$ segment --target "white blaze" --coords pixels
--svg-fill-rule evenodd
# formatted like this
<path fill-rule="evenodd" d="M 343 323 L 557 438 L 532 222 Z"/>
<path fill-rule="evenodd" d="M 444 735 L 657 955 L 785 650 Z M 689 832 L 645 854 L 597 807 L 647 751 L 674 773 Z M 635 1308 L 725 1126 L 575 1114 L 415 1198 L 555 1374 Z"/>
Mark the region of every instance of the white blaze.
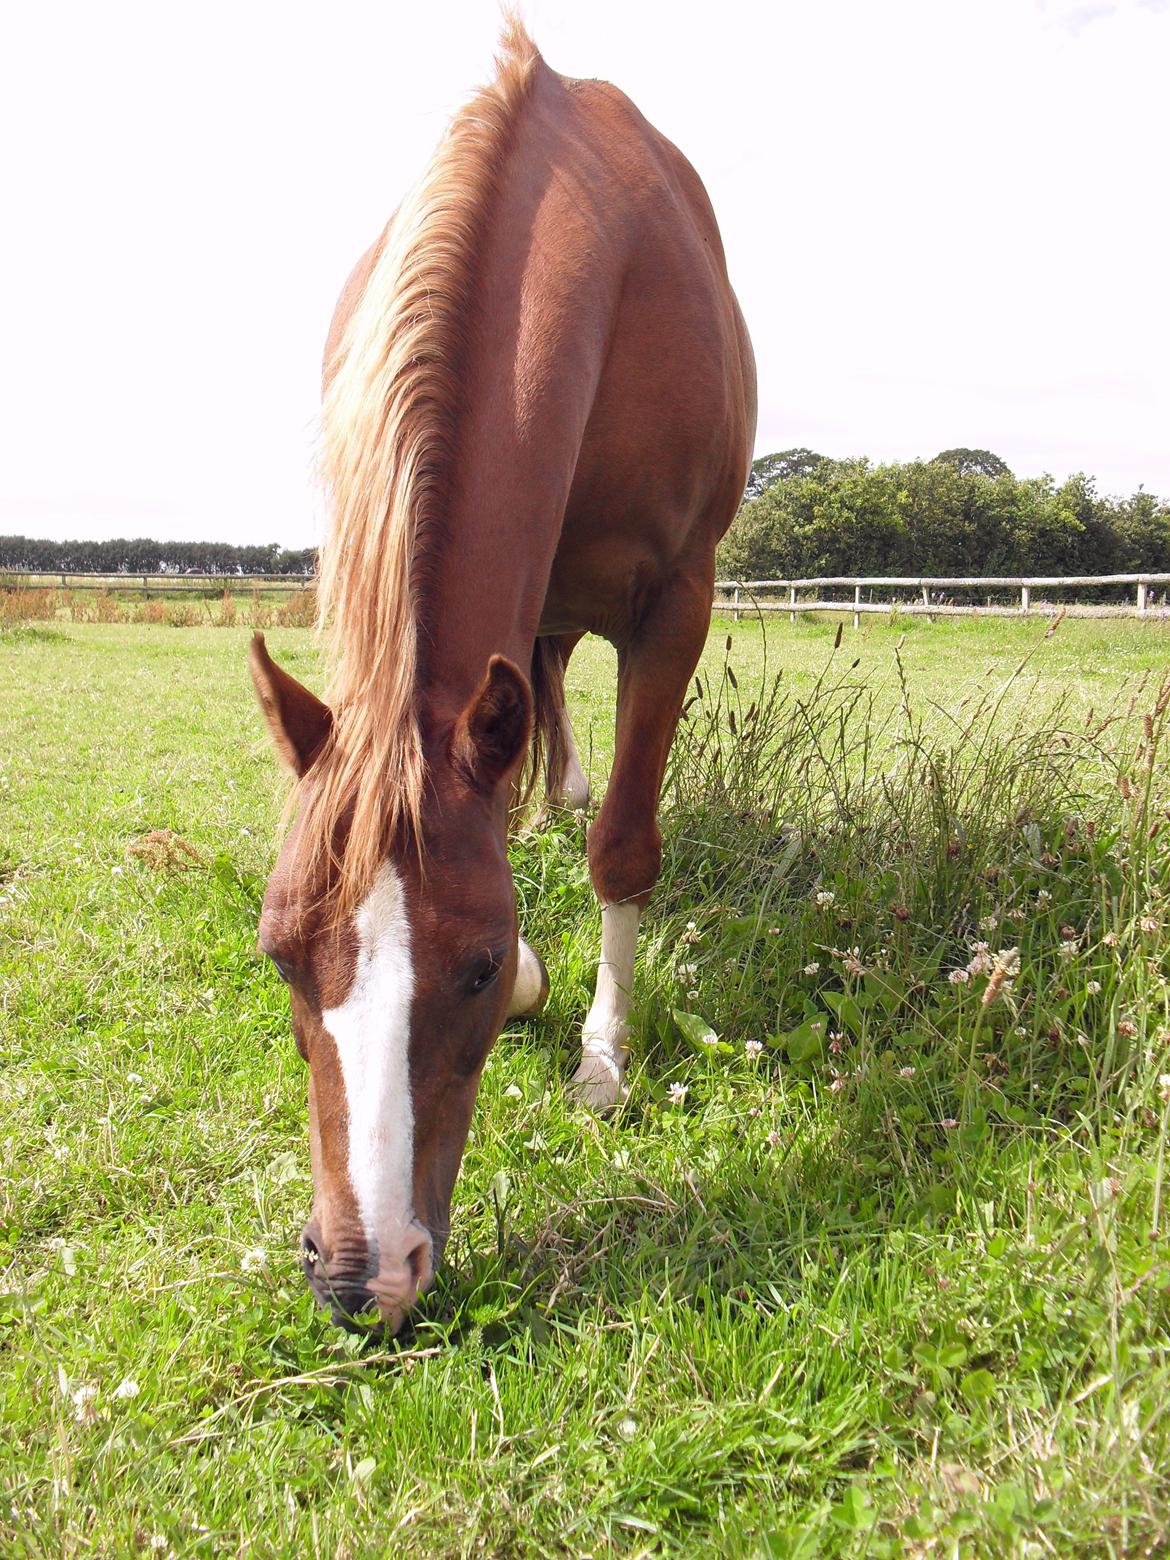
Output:
<path fill-rule="evenodd" d="M 413 1220 L 413 1110 L 409 1071 L 410 1014 L 413 990 L 410 932 L 401 880 L 392 866 L 385 862 L 354 916 L 359 942 L 352 990 L 340 1006 L 322 1011 L 322 1023 L 336 1044 L 348 1105 L 348 1165 L 351 1182 L 369 1242 L 385 1247 Z"/>

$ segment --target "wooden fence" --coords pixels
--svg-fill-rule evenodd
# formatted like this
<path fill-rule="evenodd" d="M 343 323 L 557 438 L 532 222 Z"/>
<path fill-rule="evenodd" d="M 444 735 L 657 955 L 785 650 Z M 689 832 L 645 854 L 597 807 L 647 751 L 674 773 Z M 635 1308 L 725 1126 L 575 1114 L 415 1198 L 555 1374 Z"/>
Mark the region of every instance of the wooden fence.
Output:
<path fill-rule="evenodd" d="M 797 612 L 852 612 L 854 628 L 859 625 L 861 614 L 875 613 L 935 616 L 1050 616 L 1059 611 L 1077 617 L 1167 617 L 1170 613 L 1165 601 L 1170 572 L 1086 576 L 978 577 L 825 577 L 786 580 L 716 581 L 713 611 L 730 611 L 735 620 L 746 614 L 787 612 L 794 622 Z M 1101 591 L 1105 587 L 1127 587 L 1133 590 L 1133 599 L 1114 602 L 1051 602 L 1039 592 Z M 954 594 L 984 593 L 984 602 L 957 601 Z M 822 592 L 852 590 L 852 598 L 826 599 Z M 1151 597 L 1151 587 L 1161 587 L 1157 601 Z M 885 599 L 873 600 L 873 592 L 880 592 Z M 1019 599 L 1004 600 L 1006 592 Z"/>
<path fill-rule="evenodd" d="M 797 612 L 852 613 L 855 628 L 866 613 L 938 616 L 1002 616 L 1051 615 L 1062 609 L 1069 617 L 1170 617 L 1167 601 L 1170 572 L 1077 576 L 1006 577 L 1002 576 L 944 577 L 850 576 L 715 582 L 713 612 L 729 612 L 737 620 L 745 614 L 787 612 L 793 621 Z M 64 572 L 0 570 L 0 588 L 135 591 L 144 595 L 180 593 L 297 591 L 313 585 L 312 575 Z M 1099 593 L 1108 586 L 1131 589 L 1133 599 L 1113 602 L 1051 601 L 1044 598 L 1043 591 Z M 987 598 L 980 603 L 954 597 L 978 592 Z M 825 592 L 852 592 L 852 596 L 826 597 Z"/>
<path fill-rule="evenodd" d="M 66 571 L 34 571 L 0 570 L 0 590 L 13 588 L 30 589 L 51 588 L 77 590 L 138 591 L 145 595 L 159 594 L 220 592 L 225 589 L 235 592 L 295 591 L 307 588 L 315 582 L 313 575 L 275 574 L 158 573 Z"/>

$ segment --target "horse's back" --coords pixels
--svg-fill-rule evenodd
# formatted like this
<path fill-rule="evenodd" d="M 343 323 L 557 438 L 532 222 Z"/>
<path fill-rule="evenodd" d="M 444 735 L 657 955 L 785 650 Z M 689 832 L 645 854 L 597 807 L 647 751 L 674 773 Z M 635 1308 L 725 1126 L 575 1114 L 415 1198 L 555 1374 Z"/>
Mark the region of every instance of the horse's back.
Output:
<path fill-rule="evenodd" d="M 718 227 L 703 184 L 686 158 L 646 120 L 626 96 L 608 83 L 566 81 L 546 69 L 537 84 L 528 134 L 556 169 L 536 216 L 536 245 L 556 247 L 554 290 L 566 280 L 583 292 L 609 282 L 608 313 L 591 323 L 605 338 L 576 462 L 550 588 L 548 622 L 582 616 L 579 604 L 589 593 L 607 598 L 633 576 L 650 581 L 684 564 L 709 570 L 715 544 L 738 506 L 750 462 L 755 420 L 755 373 L 747 331 L 730 285 Z M 597 627 L 622 610 L 620 600 L 601 604 Z"/>

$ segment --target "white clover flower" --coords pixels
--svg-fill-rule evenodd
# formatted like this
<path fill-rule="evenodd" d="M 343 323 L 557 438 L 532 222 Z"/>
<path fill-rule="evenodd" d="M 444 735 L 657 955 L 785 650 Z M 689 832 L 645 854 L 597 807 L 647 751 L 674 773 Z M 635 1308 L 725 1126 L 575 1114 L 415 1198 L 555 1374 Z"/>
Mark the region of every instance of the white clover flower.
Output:
<path fill-rule="evenodd" d="M 259 1247 L 250 1250 L 244 1254 L 241 1263 L 242 1272 L 254 1272 L 261 1271 L 265 1268 L 267 1261 L 267 1254 L 265 1248 Z"/>
<path fill-rule="evenodd" d="M 139 1384 L 130 1377 L 125 1377 L 113 1392 L 113 1398 L 120 1400 L 128 1400 L 137 1397 L 140 1392 Z"/>
<path fill-rule="evenodd" d="M 773 1130 L 768 1133 L 766 1140 L 767 1146 L 771 1149 L 775 1149 L 781 1146 L 782 1139 L 779 1133 Z"/>
<path fill-rule="evenodd" d="M 1038 908 L 1046 908 L 1052 904 L 1053 897 L 1050 891 L 1043 889 L 1037 892 L 1035 903 Z"/>
<path fill-rule="evenodd" d="M 688 1000 L 693 1001 L 697 1000 L 700 995 L 699 989 L 690 989 L 687 993 Z"/>
<path fill-rule="evenodd" d="M 1159 1095 L 1161 1100 L 1165 1103 L 1170 1103 L 1170 1073 L 1164 1073 L 1159 1076 Z"/>
<path fill-rule="evenodd" d="M 1159 924 L 1156 918 L 1151 916 L 1146 916 L 1141 919 L 1139 923 L 1140 928 L 1143 932 L 1152 933 L 1158 930 Z"/>
<path fill-rule="evenodd" d="M 837 1075 L 832 1080 L 830 1084 L 830 1091 L 835 1094 L 844 1090 L 848 1081 L 847 1076 L 843 1075 Z"/>
<path fill-rule="evenodd" d="M 131 1071 L 126 1076 L 127 1082 L 132 1084 L 139 1085 L 144 1084 L 145 1080 L 141 1074 Z"/>
<path fill-rule="evenodd" d="M 1060 958 L 1064 961 L 1068 961 L 1075 957 L 1078 951 L 1079 946 L 1077 941 L 1065 939 L 1061 942 L 1058 950 Z"/>
<path fill-rule="evenodd" d="M 845 972 L 856 978 L 861 978 L 866 974 L 865 967 L 860 960 L 860 947 L 855 947 L 842 954 L 842 966 Z"/>
<path fill-rule="evenodd" d="M 963 985 L 968 983 L 971 977 L 968 969 L 953 969 L 948 976 L 948 981 L 954 985 Z"/>
<path fill-rule="evenodd" d="M 746 1041 L 744 1046 L 745 1052 L 749 1059 L 754 1059 L 760 1056 L 764 1050 L 764 1046 L 762 1042 L 753 1039 Z"/>
<path fill-rule="evenodd" d="M 804 966 L 803 973 L 808 976 L 812 976 L 818 973 L 820 969 L 820 963 L 817 961 L 812 961 Z"/>
<path fill-rule="evenodd" d="M 697 970 L 697 964 L 693 963 L 683 963 L 678 966 L 678 974 L 680 979 L 696 976 Z"/>
<path fill-rule="evenodd" d="M 85 1383 L 76 1388 L 71 1394 L 74 1416 L 77 1422 L 83 1424 L 92 1420 L 96 1414 L 95 1401 L 98 1395 L 98 1388 L 95 1384 Z"/>
<path fill-rule="evenodd" d="M 815 896 L 815 904 L 819 907 L 827 907 L 835 904 L 835 893 L 828 890 L 820 890 Z"/>
<path fill-rule="evenodd" d="M 899 1068 L 899 1076 L 903 1078 L 911 1078 L 915 1076 L 917 1071 L 916 1067 L 907 1065 Z"/>
<path fill-rule="evenodd" d="M 980 929 L 987 932 L 992 932 L 998 928 L 999 924 L 999 916 L 995 913 L 990 913 L 982 918 L 979 923 Z"/>
<path fill-rule="evenodd" d="M 671 1103 L 675 1105 L 681 1105 L 685 1100 L 688 1090 L 686 1085 L 676 1081 L 670 1084 L 668 1092 L 668 1096 Z"/>
<path fill-rule="evenodd" d="M 1018 1037 L 1025 1038 L 1028 1033 L 1027 1027 L 1021 1024 L 1014 1027 L 1014 1034 Z"/>
<path fill-rule="evenodd" d="M 1086 985 L 1086 994 L 1093 995 L 1099 994 L 1102 988 L 1100 980 L 1089 980 Z"/>
<path fill-rule="evenodd" d="M 1110 931 L 1105 934 L 1102 940 L 1104 944 L 1109 947 L 1117 947 L 1120 941 L 1119 934 L 1114 931 Z"/>

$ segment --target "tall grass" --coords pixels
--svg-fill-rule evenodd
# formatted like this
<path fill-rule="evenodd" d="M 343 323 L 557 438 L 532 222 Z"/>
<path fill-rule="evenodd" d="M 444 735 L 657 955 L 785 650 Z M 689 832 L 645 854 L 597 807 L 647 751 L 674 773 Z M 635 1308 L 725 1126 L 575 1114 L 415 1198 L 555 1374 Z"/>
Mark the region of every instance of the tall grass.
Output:
<path fill-rule="evenodd" d="M 819 679 L 800 674 L 808 643 L 775 636 L 789 669 L 749 678 L 731 651 L 700 678 L 663 790 L 664 875 L 642 922 L 631 1100 L 613 1120 L 597 1120 L 568 1089 L 600 939 L 577 818 L 520 837 L 512 851 L 524 932 L 547 959 L 553 988 L 545 1018 L 511 1027 L 488 1060 L 456 1197 L 448 1262 L 406 1337 L 374 1354 L 328 1327 L 296 1272 L 296 1235 L 310 1200 L 302 1072 L 288 1037 L 287 992 L 255 954 L 255 923 L 272 817 L 273 770 L 260 745 L 240 756 L 246 694 L 230 635 L 170 638 L 104 628 L 21 642 L 0 676 L 14 739 L 0 768 L 0 1024 L 3 1028 L 0 1337 L 0 1550 L 18 1555 L 120 1554 L 920 1556 L 1164 1554 L 1170 1541 L 1170 1286 L 1164 1196 L 1170 1060 L 1167 1049 L 1166 687 L 1153 676 L 1110 709 L 1075 716 L 1033 694 L 1054 642 L 999 679 L 897 680 L 892 698 L 830 641 Z M 168 676 L 168 709 L 137 664 L 151 657 Z M 974 644 L 948 625 L 931 643 Z"/>

